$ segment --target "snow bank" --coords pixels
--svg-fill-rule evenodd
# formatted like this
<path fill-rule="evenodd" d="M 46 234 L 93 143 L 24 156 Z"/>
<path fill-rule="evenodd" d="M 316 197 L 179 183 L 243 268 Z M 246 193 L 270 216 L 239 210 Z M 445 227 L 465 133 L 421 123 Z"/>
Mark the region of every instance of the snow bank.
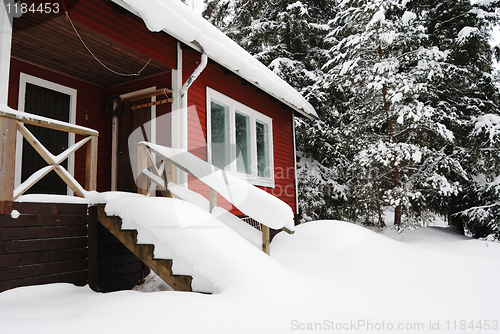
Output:
<path fill-rule="evenodd" d="M 49 334 L 118 333 L 157 332 L 159 328 L 166 328 L 173 333 L 286 333 L 309 332 L 417 333 L 471 333 L 479 330 L 460 329 L 461 322 L 498 324 L 500 291 L 496 288 L 500 274 L 500 245 L 465 238 L 442 229 L 424 229 L 398 234 L 388 231 L 395 240 L 352 224 L 336 221 L 320 221 L 299 225 L 294 235 L 280 234 L 272 241 L 272 259 L 252 247 L 232 249 L 225 244 L 218 246 L 223 257 L 214 261 L 216 266 L 225 264 L 234 282 L 218 295 L 208 295 L 167 291 L 152 293 L 126 291 L 104 294 L 94 293 L 87 287 L 82 288 L 64 284 L 57 284 L 19 288 L 0 293 L 0 320 L 2 332 Z M 249 264 L 255 271 L 245 268 L 249 248 L 261 255 L 251 258 Z M 148 213 L 150 208 L 145 206 L 143 212 Z M 240 256 L 239 260 L 227 260 Z M 192 243 L 191 248 L 200 247 Z"/>
<path fill-rule="evenodd" d="M 245 79 L 251 82 L 280 100 L 283 100 L 310 115 L 318 117 L 312 105 L 293 88 L 269 69 L 214 26 L 179 0 L 151 0 L 146 2 L 142 0 L 122 0 L 127 4 L 143 19 L 149 30 L 156 32 L 163 30 L 180 40 L 189 43 L 198 42 L 208 56 L 225 67 L 237 73 Z"/>
<path fill-rule="evenodd" d="M 379 318 L 392 313 L 400 318 L 417 319 L 440 319 L 443 326 L 446 320 L 459 319 L 477 319 L 496 318 L 500 308 L 495 300 L 500 294 L 492 290 L 500 276 L 500 244 L 481 241 L 464 237 L 451 230 L 440 228 L 430 228 L 405 231 L 401 234 L 389 229 L 382 235 L 356 225 L 338 221 L 320 221 L 298 225 L 294 235 L 279 234 L 272 242 L 272 257 L 293 270 L 325 278 L 338 288 L 337 297 L 347 309 L 360 307 L 368 314 Z"/>

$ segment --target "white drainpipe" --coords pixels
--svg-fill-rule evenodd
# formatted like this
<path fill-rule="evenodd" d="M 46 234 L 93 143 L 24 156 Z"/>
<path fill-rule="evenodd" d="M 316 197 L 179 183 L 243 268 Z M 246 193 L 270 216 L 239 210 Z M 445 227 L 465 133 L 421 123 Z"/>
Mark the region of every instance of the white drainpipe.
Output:
<path fill-rule="evenodd" d="M 188 90 L 193 83 L 206 67 L 208 63 L 208 57 L 202 49 L 201 61 L 198 66 L 187 80 L 182 86 L 180 90 L 180 114 L 178 131 L 180 132 L 178 138 L 178 142 L 177 147 L 187 150 L 188 148 Z M 187 174 L 179 170 L 178 173 L 177 180 L 178 184 L 185 185 L 183 186 L 188 187 L 188 181 Z M 178 55 L 180 64 L 182 67 L 182 50 L 181 51 L 179 47 Z M 180 75 L 182 75 L 182 71 L 181 69 Z"/>
<path fill-rule="evenodd" d="M 190 87 L 197 78 L 205 68 L 207 66 L 208 62 L 208 57 L 204 51 L 202 50 L 201 62 L 191 75 L 183 85 L 181 89 L 181 108 L 186 108 L 187 110 L 188 102 L 188 91 Z"/>

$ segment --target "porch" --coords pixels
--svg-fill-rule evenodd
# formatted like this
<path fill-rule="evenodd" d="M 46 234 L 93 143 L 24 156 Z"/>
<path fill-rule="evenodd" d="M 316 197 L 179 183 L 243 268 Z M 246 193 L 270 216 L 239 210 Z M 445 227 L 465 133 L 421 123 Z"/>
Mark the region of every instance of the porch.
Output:
<path fill-rule="evenodd" d="M 119 168 L 129 165 L 130 157 L 127 140 L 131 132 L 139 126 L 147 123 L 151 126 L 146 131 L 147 139 L 166 145 L 172 142 L 171 99 L 172 77 L 175 73 L 177 41 L 165 34 L 152 34 L 138 17 L 127 15 L 111 2 L 89 1 L 82 3 L 75 1 L 65 1 L 69 15 L 64 14 L 62 10 L 58 13 L 42 14 L 28 11 L 13 21 L 8 100 L 8 106 L 17 110 L 89 128 L 100 133 L 100 141 L 97 154 L 99 163 L 97 171 L 95 190 L 102 191 L 116 190 L 137 192 L 130 168 Z M 16 188 L 46 163 L 18 136 L 16 156 L 17 161 L 15 182 Z M 52 154 L 58 155 L 83 138 L 78 134 L 62 134 L 49 130 L 39 130 L 26 126 Z M 70 195 L 78 193 L 61 182 L 58 176 L 52 171 L 27 193 L 39 192 Z M 62 164 L 80 185 L 86 183 L 85 152 L 79 151 Z M 128 100 L 118 109 L 109 106 L 119 98 L 125 98 L 164 89 L 162 94 L 146 96 L 141 100 Z M 164 120 L 161 124 L 155 123 L 157 117 Z"/>

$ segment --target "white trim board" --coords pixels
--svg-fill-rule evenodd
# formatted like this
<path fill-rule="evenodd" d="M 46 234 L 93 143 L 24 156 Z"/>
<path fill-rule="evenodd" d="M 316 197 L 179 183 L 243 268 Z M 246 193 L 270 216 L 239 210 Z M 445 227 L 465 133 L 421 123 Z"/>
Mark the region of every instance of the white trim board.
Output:
<path fill-rule="evenodd" d="M 65 86 L 43 79 L 24 73 L 20 73 L 18 107 L 18 111 L 25 112 L 25 104 L 26 84 L 28 83 L 62 93 L 66 94 L 70 96 L 69 117 L 69 123 L 76 124 L 77 89 L 76 89 Z M 23 137 L 18 131 L 17 135 L 16 150 L 16 163 L 15 188 L 21 184 L 22 160 Z M 68 157 L 68 171 L 74 178 L 74 166 L 75 160 L 74 153 Z M 68 147 L 75 145 L 75 133 L 68 133 Z M 74 192 L 67 186 L 67 195 L 72 196 Z"/>

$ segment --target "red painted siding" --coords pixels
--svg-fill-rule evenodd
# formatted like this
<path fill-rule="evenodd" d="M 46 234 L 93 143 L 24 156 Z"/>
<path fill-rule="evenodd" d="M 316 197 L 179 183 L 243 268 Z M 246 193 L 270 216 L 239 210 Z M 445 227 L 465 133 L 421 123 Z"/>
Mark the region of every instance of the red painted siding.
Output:
<path fill-rule="evenodd" d="M 177 41 L 172 37 L 164 33 L 151 33 L 145 25 L 142 19 L 134 15 L 128 14 L 116 14 L 111 1 L 87 0 L 83 1 L 78 1 L 77 5 L 68 13 L 73 21 L 92 29 L 109 38 L 139 52 L 172 68 L 176 68 L 176 57 Z M 70 2 L 75 2 L 75 0 L 70 0 Z"/>
<path fill-rule="evenodd" d="M 275 184 L 275 188 L 265 187 L 260 187 L 286 202 L 296 213 L 295 168 L 295 162 L 293 136 L 292 110 L 263 92 L 254 86 L 244 82 L 237 76 L 224 70 L 220 65 L 210 62 L 206 68 L 190 88 L 188 95 L 188 107 L 195 106 L 189 110 L 188 117 L 189 150 L 202 159 L 207 160 L 206 150 L 199 150 L 200 147 L 206 146 L 207 137 L 206 118 L 206 88 L 210 87 L 231 98 L 273 119 L 273 141 Z M 184 50 L 183 69 L 184 81 L 191 74 L 200 61 L 200 54 L 189 50 Z M 196 180 L 189 178 L 189 189 L 200 192 L 208 198 L 208 187 Z M 218 204 L 236 214 L 241 214 L 219 195 Z"/>
<path fill-rule="evenodd" d="M 72 88 L 77 90 L 77 107 L 76 124 L 97 130 L 99 133 L 97 191 L 110 191 L 111 169 L 111 118 L 104 113 L 104 101 L 107 93 L 103 89 L 81 81 L 56 73 L 16 60 L 12 59 L 9 86 L 9 98 L 8 103 L 11 108 L 18 109 L 19 81 L 21 72 L 31 75 L 62 85 Z M 75 157 L 75 178 L 80 184 L 85 185 L 85 147 L 76 152 Z M 85 119 L 85 112 L 87 109 L 88 120 Z M 76 142 L 84 137 L 77 136 Z"/>

